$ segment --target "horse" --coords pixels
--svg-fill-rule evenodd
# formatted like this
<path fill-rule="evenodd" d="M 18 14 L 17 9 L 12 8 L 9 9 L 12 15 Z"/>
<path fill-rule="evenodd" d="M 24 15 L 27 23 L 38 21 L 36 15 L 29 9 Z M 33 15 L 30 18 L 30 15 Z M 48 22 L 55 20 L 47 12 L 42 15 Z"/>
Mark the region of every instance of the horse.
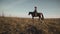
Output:
<path fill-rule="evenodd" d="M 32 19 L 34 19 L 34 17 L 39 17 L 39 20 L 44 20 L 44 18 L 43 13 L 36 13 L 36 16 L 34 12 L 30 12 L 27 14 L 32 16 Z"/>

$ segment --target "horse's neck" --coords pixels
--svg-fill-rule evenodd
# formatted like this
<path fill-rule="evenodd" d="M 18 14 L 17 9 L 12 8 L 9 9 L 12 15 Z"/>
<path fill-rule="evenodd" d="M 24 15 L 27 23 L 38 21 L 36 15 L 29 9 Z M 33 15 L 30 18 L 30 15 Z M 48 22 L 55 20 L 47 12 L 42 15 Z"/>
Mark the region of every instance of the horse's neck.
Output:
<path fill-rule="evenodd" d="M 30 12 L 31 15 L 33 12 Z"/>

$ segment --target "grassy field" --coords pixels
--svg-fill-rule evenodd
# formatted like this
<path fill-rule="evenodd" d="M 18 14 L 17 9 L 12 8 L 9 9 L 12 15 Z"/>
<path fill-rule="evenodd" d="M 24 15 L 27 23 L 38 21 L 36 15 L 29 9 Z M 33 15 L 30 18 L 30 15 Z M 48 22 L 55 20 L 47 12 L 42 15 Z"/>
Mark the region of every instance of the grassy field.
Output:
<path fill-rule="evenodd" d="M 0 17 L 0 34 L 33 34 L 31 33 L 36 34 L 60 34 L 60 18 L 49 18 L 51 19 L 47 18 L 49 19 L 44 19 L 42 22 L 37 19 L 34 20 L 34 21 L 30 18 L 23 18 L 11 17 Z"/>

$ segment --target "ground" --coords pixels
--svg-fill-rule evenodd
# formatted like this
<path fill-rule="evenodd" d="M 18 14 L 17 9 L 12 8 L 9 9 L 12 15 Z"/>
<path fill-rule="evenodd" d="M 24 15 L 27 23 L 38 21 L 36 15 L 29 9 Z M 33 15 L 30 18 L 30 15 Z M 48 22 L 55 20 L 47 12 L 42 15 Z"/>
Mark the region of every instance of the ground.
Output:
<path fill-rule="evenodd" d="M 31 33 L 36 34 L 60 34 L 60 18 L 52 18 L 44 19 L 42 22 L 37 19 L 34 20 L 34 21 L 30 18 L 24 18 L 12 17 L 1 17 L 0 15 L 0 34 L 33 34 Z"/>

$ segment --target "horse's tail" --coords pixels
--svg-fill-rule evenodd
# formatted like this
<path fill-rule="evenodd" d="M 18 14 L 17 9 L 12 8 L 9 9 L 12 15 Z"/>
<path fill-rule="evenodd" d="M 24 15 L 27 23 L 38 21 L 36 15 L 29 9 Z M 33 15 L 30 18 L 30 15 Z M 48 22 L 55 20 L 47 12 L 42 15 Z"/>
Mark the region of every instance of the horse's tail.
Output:
<path fill-rule="evenodd" d="M 44 17 L 42 13 L 42 20 L 44 20 Z"/>

